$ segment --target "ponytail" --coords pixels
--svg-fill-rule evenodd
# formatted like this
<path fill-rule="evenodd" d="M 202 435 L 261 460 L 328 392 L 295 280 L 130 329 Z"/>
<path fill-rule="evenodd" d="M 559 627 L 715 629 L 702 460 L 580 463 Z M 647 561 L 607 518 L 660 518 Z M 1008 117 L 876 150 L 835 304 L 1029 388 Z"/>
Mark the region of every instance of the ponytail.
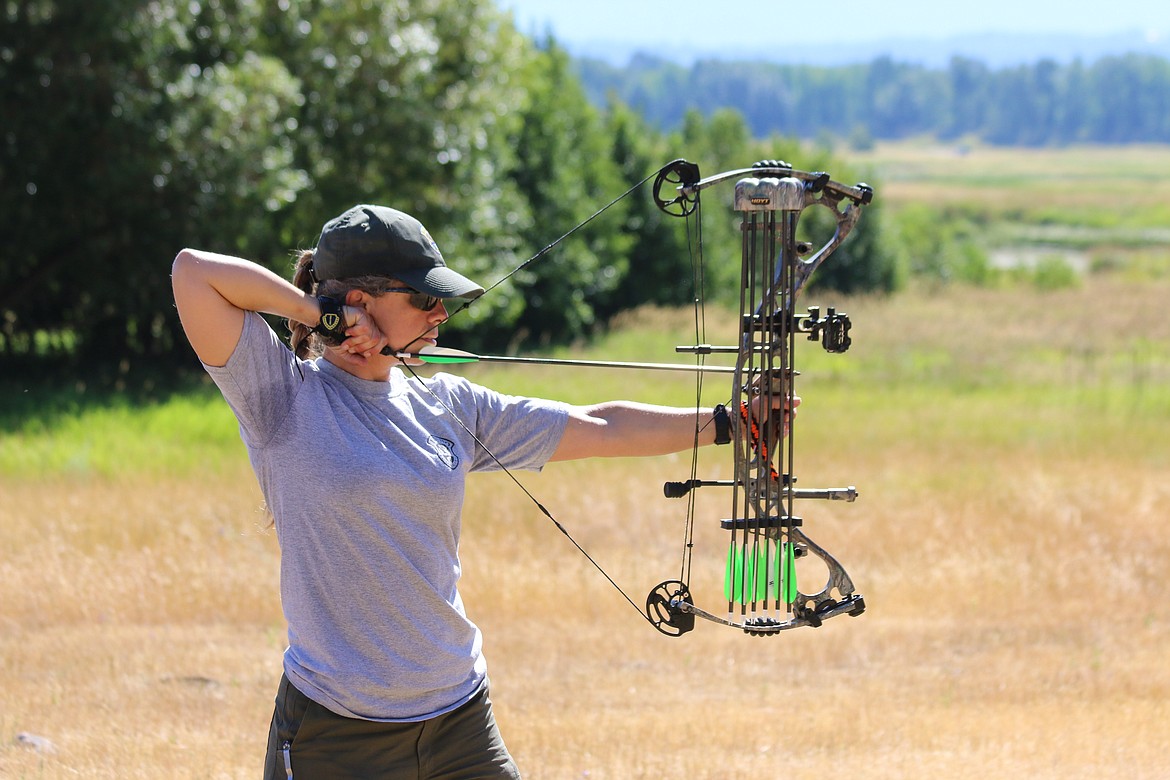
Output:
<path fill-rule="evenodd" d="M 287 323 L 290 331 L 290 348 L 297 357 L 303 359 L 319 355 L 321 350 L 315 339 L 311 339 L 312 331 L 306 324 L 289 319 Z M 295 260 L 295 267 L 292 282 L 297 288 L 310 295 L 316 295 L 316 285 L 311 272 L 311 266 L 313 258 L 313 250 L 302 250 Z"/>

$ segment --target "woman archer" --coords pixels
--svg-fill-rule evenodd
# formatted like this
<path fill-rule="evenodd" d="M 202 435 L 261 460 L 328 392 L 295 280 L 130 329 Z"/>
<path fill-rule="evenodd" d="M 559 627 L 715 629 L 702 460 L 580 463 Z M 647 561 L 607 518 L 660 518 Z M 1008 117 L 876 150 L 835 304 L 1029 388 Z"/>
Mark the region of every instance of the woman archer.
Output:
<path fill-rule="evenodd" d="M 731 424 L 723 410 L 676 408 L 621 401 L 586 406 L 504 395 L 447 373 L 423 381 L 399 367 L 415 359 L 396 357 L 437 343 L 448 299 L 482 295 L 482 287 L 448 267 L 430 234 L 415 218 L 390 208 L 360 204 L 325 224 L 315 249 L 300 253 L 291 283 L 252 261 L 186 248 L 173 260 L 172 281 L 175 300 L 187 339 L 239 420 L 241 436 L 274 521 L 281 551 L 280 594 L 289 634 L 268 742 L 264 778 L 508 778 L 520 776 L 493 719 L 480 631 L 468 618 L 458 591 L 460 520 L 467 474 L 497 468 L 539 470 L 548 462 L 598 456 L 649 456 L 685 450 L 699 444 L 727 441 Z M 258 313 L 286 318 L 292 331 L 290 349 Z"/>

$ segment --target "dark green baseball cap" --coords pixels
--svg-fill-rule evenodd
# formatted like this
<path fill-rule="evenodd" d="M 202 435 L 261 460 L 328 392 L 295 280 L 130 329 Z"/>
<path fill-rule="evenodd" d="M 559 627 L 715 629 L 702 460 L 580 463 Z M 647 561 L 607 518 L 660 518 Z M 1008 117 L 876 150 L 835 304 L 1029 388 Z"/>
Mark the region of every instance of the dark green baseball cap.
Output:
<path fill-rule="evenodd" d="M 362 204 L 353 207 L 324 225 L 312 260 L 311 271 L 315 280 L 344 279 L 369 275 L 393 278 L 421 292 L 442 298 L 476 298 L 484 292 L 481 286 L 449 268 L 432 236 L 418 220 L 408 214 L 388 207 Z"/>

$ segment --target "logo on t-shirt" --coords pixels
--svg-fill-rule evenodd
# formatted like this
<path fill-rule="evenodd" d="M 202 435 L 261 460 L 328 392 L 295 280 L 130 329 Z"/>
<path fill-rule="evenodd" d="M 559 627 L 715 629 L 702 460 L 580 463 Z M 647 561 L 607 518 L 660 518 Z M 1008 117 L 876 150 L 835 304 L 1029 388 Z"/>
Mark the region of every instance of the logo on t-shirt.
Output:
<path fill-rule="evenodd" d="M 428 437 L 427 443 L 440 459 L 449 469 L 454 470 L 458 468 L 460 462 L 459 458 L 454 451 L 454 442 L 434 435 Z"/>

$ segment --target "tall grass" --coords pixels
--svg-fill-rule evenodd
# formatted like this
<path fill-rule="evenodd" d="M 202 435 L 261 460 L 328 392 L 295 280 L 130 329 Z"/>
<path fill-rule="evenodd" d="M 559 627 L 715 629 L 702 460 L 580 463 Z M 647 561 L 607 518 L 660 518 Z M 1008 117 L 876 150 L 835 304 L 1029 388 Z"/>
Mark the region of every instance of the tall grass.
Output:
<path fill-rule="evenodd" d="M 841 559 L 870 605 L 866 615 L 763 640 L 705 623 L 678 640 L 655 633 L 501 474 L 471 480 L 463 541 L 465 600 L 485 632 L 500 726 L 528 778 L 790 777 L 929 778 L 1158 778 L 1170 775 L 1170 604 L 1170 538 L 1163 527 L 1170 510 L 1170 322 L 1162 313 L 1170 282 L 1095 275 L 1078 287 L 1053 291 L 948 289 L 883 298 L 826 299 L 854 319 L 852 351 L 834 356 L 801 344 L 797 472 L 806 487 L 858 485 L 856 504 L 802 506 L 806 532 Z M 212 394 L 197 393 L 142 408 L 114 403 L 9 426 L 0 447 L 0 777 L 256 777 L 285 640 L 277 591 L 278 551 L 228 409 Z M 661 482 L 688 475 L 688 455 L 562 464 L 520 478 L 637 602 L 659 581 L 679 575 L 683 507 L 661 497 Z M 462 370 L 493 387 L 587 403 L 613 397 L 692 404 L 695 386 L 690 376 L 477 365 Z M 663 351 L 694 338 L 691 313 L 647 310 L 632 316 L 581 356 L 674 361 Z M 699 493 L 693 585 L 699 603 L 719 603 L 726 495 L 707 489 Z M 726 475 L 725 453 L 713 447 L 701 454 L 701 474 Z M 710 342 L 731 339 L 726 317 L 708 314 Z M 47 738 L 56 750 L 38 752 L 20 733 Z M 726 397 L 726 389 L 708 379 L 704 402 Z"/>

